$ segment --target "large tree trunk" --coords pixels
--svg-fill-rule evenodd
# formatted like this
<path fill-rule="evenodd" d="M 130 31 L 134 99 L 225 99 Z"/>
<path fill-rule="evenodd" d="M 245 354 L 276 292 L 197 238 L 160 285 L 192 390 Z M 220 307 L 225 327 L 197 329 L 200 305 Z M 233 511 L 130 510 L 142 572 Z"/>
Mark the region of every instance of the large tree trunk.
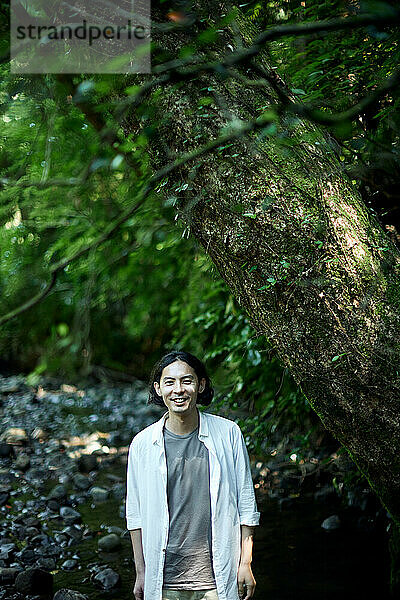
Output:
<path fill-rule="evenodd" d="M 248 316 L 256 332 L 265 336 L 288 367 L 323 423 L 347 449 L 397 523 L 400 519 L 400 373 L 400 255 L 344 174 L 332 140 L 315 126 L 284 115 L 277 126 L 261 139 L 252 134 L 183 168 L 163 189 L 178 197 L 179 213 L 209 255 Z M 204 75 L 176 90 L 165 88 L 154 106 L 153 124 L 159 122 L 152 150 L 154 167 L 170 162 L 171 154 L 184 152 L 216 136 L 220 127 L 229 124 L 231 117 L 250 120 L 260 116 L 260 107 L 276 103 L 276 94 L 270 87 L 260 91 L 234 78 Z M 216 58 L 226 52 L 228 42 L 234 47 L 238 38 L 227 31 L 213 48 Z M 164 44 L 170 49 L 181 46 L 185 38 L 169 36 Z M 198 108 L 201 96 L 216 97 L 219 103 Z M 246 66 L 240 73 L 254 79 L 260 76 Z M 211 8 L 202 8 L 209 15 L 222 6 L 210 4 Z M 238 27 L 249 37 L 249 30 L 243 20 Z"/>

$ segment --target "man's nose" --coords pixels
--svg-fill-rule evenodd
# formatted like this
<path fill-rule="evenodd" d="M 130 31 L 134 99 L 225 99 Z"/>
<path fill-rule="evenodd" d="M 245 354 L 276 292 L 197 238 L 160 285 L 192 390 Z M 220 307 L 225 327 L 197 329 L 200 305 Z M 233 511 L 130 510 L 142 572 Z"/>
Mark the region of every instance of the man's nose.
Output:
<path fill-rule="evenodd" d="M 174 392 L 181 392 L 182 390 L 182 383 L 180 381 L 176 381 L 174 384 Z"/>

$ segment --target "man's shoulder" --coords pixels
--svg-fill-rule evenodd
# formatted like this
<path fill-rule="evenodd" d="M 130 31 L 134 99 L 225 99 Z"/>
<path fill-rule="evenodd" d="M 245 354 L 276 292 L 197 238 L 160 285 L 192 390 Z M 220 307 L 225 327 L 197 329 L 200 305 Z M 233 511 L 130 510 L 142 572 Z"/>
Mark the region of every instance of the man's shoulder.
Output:
<path fill-rule="evenodd" d="M 136 446 L 134 445 L 144 444 L 152 439 L 152 436 L 154 429 L 159 421 L 155 421 L 155 422 L 149 425 L 137 433 L 135 435 L 132 440 L 131 445 Z"/>
<path fill-rule="evenodd" d="M 204 412 L 203 415 L 207 420 L 208 424 L 215 427 L 217 429 L 222 429 L 235 432 L 241 431 L 239 425 L 234 421 L 225 417 L 224 417 L 210 413 Z"/>

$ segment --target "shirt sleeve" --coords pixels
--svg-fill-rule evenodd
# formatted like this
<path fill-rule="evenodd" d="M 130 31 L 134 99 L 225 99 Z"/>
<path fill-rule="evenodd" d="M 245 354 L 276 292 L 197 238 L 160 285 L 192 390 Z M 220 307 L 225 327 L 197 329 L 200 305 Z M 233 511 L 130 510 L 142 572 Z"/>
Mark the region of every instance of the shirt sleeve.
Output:
<path fill-rule="evenodd" d="M 130 446 L 128 455 L 127 474 L 126 505 L 126 514 L 127 530 L 142 528 L 140 512 L 140 502 L 138 480 L 138 461 L 136 445 L 133 441 Z"/>
<path fill-rule="evenodd" d="M 237 490 L 237 498 L 240 523 L 242 525 L 254 526 L 259 524 L 260 514 L 257 510 L 254 488 L 251 473 L 249 457 L 243 435 L 238 425 L 235 434 L 233 450 L 234 451 L 235 471 Z"/>

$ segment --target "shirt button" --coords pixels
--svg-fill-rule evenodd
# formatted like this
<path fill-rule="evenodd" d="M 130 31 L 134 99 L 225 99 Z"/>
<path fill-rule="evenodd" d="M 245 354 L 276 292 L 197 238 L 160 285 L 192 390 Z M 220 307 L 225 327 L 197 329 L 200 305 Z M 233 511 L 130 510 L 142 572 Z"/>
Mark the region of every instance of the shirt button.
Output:
<path fill-rule="evenodd" d="M 166 551 L 166 549 L 163 549 L 163 553 L 167 552 Z"/>

